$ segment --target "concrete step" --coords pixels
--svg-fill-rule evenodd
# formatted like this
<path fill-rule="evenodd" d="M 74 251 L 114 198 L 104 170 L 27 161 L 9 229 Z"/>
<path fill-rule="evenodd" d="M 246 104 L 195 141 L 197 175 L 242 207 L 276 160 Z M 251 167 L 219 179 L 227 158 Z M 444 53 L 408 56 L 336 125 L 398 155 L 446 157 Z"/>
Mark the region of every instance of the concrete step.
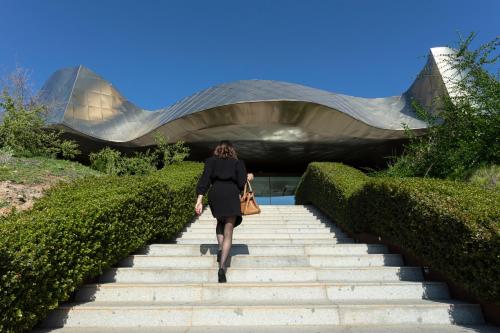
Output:
<path fill-rule="evenodd" d="M 331 282 L 408 281 L 423 281 L 422 271 L 420 267 L 407 267 L 375 266 L 368 267 L 316 268 L 312 267 L 266 268 L 230 268 L 227 273 L 227 278 L 230 283 L 237 282 L 310 282 L 318 281 Z M 101 283 L 113 282 L 122 283 L 190 283 L 217 282 L 217 270 L 212 268 L 167 269 L 157 268 L 120 268 L 109 268 L 98 278 Z"/>
<path fill-rule="evenodd" d="M 334 239 L 336 238 L 328 239 L 303 239 L 305 238 L 297 239 L 260 239 L 236 238 L 232 240 L 236 244 L 256 245 L 256 244 L 279 245 L 283 245 L 306 244 L 310 245 L 315 244 L 321 244 L 323 245 L 328 244 L 332 245 L 344 243 L 351 243 L 354 241 L 349 238 Z M 216 239 L 215 235 L 207 238 L 203 238 L 189 239 L 179 238 L 175 240 L 176 244 L 198 244 L 202 245 L 209 244 L 216 244 Z"/>
<path fill-rule="evenodd" d="M 352 301 L 332 302 L 306 301 L 288 305 L 270 303 L 254 304 L 247 302 L 241 303 L 229 301 L 223 303 L 205 302 L 187 303 L 181 301 L 178 305 L 157 302 L 151 303 L 144 302 L 132 303 L 94 302 L 64 305 L 49 314 L 47 320 L 42 323 L 41 327 L 113 327 L 168 326 L 230 326 L 234 327 L 251 325 L 260 326 L 289 325 L 299 326 L 304 325 L 349 325 L 396 324 L 478 324 L 484 323 L 480 308 L 476 305 L 457 302 L 438 302 L 425 300 L 363 301 Z"/>
<path fill-rule="evenodd" d="M 233 240 L 246 239 L 313 239 L 328 239 L 347 238 L 342 235 L 337 235 L 333 233 L 261 233 L 245 232 L 241 233 L 236 231 L 233 234 Z M 186 240 L 189 239 L 208 239 L 210 240 L 215 238 L 215 233 L 199 232 L 183 232 L 177 239 L 181 238 Z"/>
<path fill-rule="evenodd" d="M 387 246 L 376 244 L 337 244 L 332 246 L 316 245 L 283 245 L 279 246 L 269 245 L 250 245 L 234 244 L 231 249 L 231 255 L 248 255 L 267 256 L 290 255 L 348 255 L 371 254 L 381 254 L 388 253 Z M 203 245 L 195 244 L 191 245 L 175 244 L 152 244 L 137 251 L 137 254 L 144 254 L 164 256 L 172 256 L 177 255 L 181 256 L 208 255 L 216 255 L 218 250 L 218 245 Z"/>
<path fill-rule="evenodd" d="M 254 220 L 250 221 L 244 219 L 240 226 L 254 226 L 275 227 L 279 227 L 288 226 L 293 228 L 308 227 L 333 227 L 334 225 L 328 222 L 321 221 L 293 220 Z M 205 221 L 196 221 L 191 224 L 196 225 L 198 224 L 204 226 L 212 225 L 212 226 L 217 224 L 217 221 Z"/>
<path fill-rule="evenodd" d="M 174 244 L 153 244 L 145 247 L 120 262 L 121 267 L 108 269 L 99 278 L 100 283 L 82 286 L 75 294 L 74 299 L 77 303 L 67 303 L 51 313 L 41 326 L 49 327 L 66 326 L 53 332 L 96 333 L 223 332 L 272 332 L 321 333 L 325 332 L 360 333 L 426 332 L 453 333 L 480 332 L 488 326 L 477 326 L 480 330 L 470 330 L 450 324 L 477 325 L 485 323 L 478 305 L 451 301 L 446 283 L 424 282 L 421 267 L 405 267 L 401 255 L 388 253 L 387 247 L 380 245 L 356 244 L 323 214 L 312 206 L 262 206 L 262 214 L 243 217 L 243 223 L 235 231 L 226 284 L 217 283 L 216 243 L 215 230 L 216 220 L 208 209 L 186 226 Z"/>
<path fill-rule="evenodd" d="M 253 221 L 270 220 L 283 221 L 288 220 L 311 221 L 325 221 L 329 220 L 318 216 L 308 215 L 290 215 L 286 216 L 282 215 L 269 215 L 265 216 L 243 216 L 243 221 Z M 216 221 L 215 217 L 205 216 L 199 216 L 196 220 L 203 221 Z"/>
<path fill-rule="evenodd" d="M 238 226 L 236 230 L 285 230 L 290 231 L 299 230 L 303 231 L 308 230 L 318 230 L 335 231 L 339 231 L 342 229 L 329 226 L 324 224 L 306 225 L 293 225 L 293 226 L 278 224 L 264 224 L 242 224 Z M 185 227 L 185 229 L 190 230 L 213 230 L 215 227 L 215 223 L 209 223 L 205 224 L 197 223 L 193 223 Z"/>
<path fill-rule="evenodd" d="M 329 255 L 289 256 L 271 256 L 237 255 L 229 258 L 228 266 L 235 268 L 240 267 L 305 267 L 309 266 L 314 267 L 336 267 L 381 266 L 401 266 L 404 264 L 402 258 L 399 254 L 367 254 L 363 255 L 347 255 L 333 256 Z M 119 262 L 119 267 L 135 267 L 140 268 L 149 267 L 172 268 L 218 268 L 215 256 L 163 256 L 141 255 L 130 256 Z"/>
<path fill-rule="evenodd" d="M 233 232 L 233 240 L 244 239 L 347 239 L 351 240 L 348 236 L 342 233 L 324 232 L 314 232 L 294 233 L 278 232 L 270 231 L 264 232 L 266 231 L 255 232 L 251 230 L 239 230 Z M 176 239 L 199 239 L 212 240 L 216 239 L 216 234 L 215 229 L 208 231 L 186 231 L 179 233 Z"/>
<path fill-rule="evenodd" d="M 318 222 L 314 222 L 292 221 L 258 221 L 260 222 L 252 221 L 244 221 L 241 225 L 236 228 L 244 227 L 255 227 L 278 228 L 307 228 L 314 227 L 319 228 L 317 227 L 329 228 L 334 226 L 326 223 Z M 216 227 L 216 221 L 209 221 L 211 222 L 205 221 L 207 222 L 196 222 L 191 225 L 198 225 L 206 227 Z"/>
<path fill-rule="evenodd" d="M 302 228 L 298 227 L 294 228 L 285 227 L 287 228 L 277 227 L 273 228 L 265 227 L 252 227 L 242 226 L 235 229 L 234 234 L 246 234 L 250 233 L 259 234 L 275 233 L 284 234 L 336 234 L 341 233 L 339 230 L 335 231 L 325 227 L 307 228 Z M 204 233 L 213 234 L 215 231 L 215 226 L 204 226 L 200 227 L 196 226 L 188 227 L 184 232 L 191 233 Z"/>
<path fill-rule="evenodd" d="M 345 234 L 341 233 L 328 232 L 320 231 L 322 232 L 286 233 L 288 232 L 262 231 L 256 232 L 252 230 L 239 230 L 233 232 L 233 240 L 238 238 L 255 239 L 255 238 L 260 239 L 339 239 L 348 238 Z M 212 230 L 202 231 L 198 230 L 192 231 L 185 231 L 180 233 L 177 238 L 182 238 L 186 239 L 195 238 L 204 238 L 213 239 L 216 237 L 215 228 Z"/>
<path fill-rule="evenodd" d="M 75 302 L 86 302 L 90 301 L 103 302 L 199 302 L 205 301 L 222 302 L 226 300 L 256 302 L 276 301 L 283 302 L 311 301 L 316 300 L 321 301 L 403 299 L 450 299 L 446 284 L 435 282 L 379 282 L 335 283 L 311 282 L 309 283 L 230 283 L 226 284 L 212 283 L 182 284 L 119 284 L 115 283 L 86 285 L 79 289 L 75 296 Z"/>
<path fill-rule="evenodd" d="M 293 208 L 282 210 L 272 209 L 268 209 L 262 208 L 264 206 L 261 206 L 261 212 L 259 214 L 245 215 L 248 216 L 256 216 L 268 214 L 284 214 L 282 215 L 291 214 L 322 214 L 321 212 L 317 210 L 299 209 L 293 209 Z M 202 210 L 202 215 L 212 215 L 211 210 L 208 208 L 203 211 Z"/>
<path fill-rule="evenodd" d="M 277 210 L 262 210 L 261 208 L 261 212 L 259 214 L 245 215 L 242 216 L 246 217 L 252 217 L 270 215 L 311 215 L 315 216 L 320 215 L 325 215 L 320 212 L 316 211 L 300 210 L 276 211 Z M 207 210 L 203 211 L 201 215 L 199 216 L 208 216 L 213 217 L 211 212 L 208 208 Z"/>
<path fill-rule="evenodd" d="M 416 324 L 386 325 L 375 324 L 371 325 L 325 325 L 321 326 L 317 325 L 312 326 L 308 325 L 300 326 L 274 326 L 270 327 L 260 326 L 239 326 L 237 332 L 240 333 L 500 333 L 500 328 L 498 327 L 483 325 L 470 325 L 464 326 L 445 324 L 427 324 L 429 325 Z M 179 327 L 125 327 L 117 328 L 95 327 L 78 327 L 47 329 L 43 329 L 31 332 L 34 333 L 235 333 L 234 327 L 212 326 L 186 327 L 181 326 Z"/>
<path fill-rule="evenodd" d="M 286 220 L 291 220 L 314 221 L 331 221 L 328 219 L 320 216 L 308 215 L 269 215 L 265 216 L 242 216 L 243 221 L 249 221 L 272 220 L 281 221 Z M 216 218 L 211 216 L 199 216 L 195 218 L 195 220 L 206 221 L 216 221 Z"/>
<path fill-rule="evenodd" d="M 261 211 L 261 213 L 257 214 L 247 215 L 243 215 L 243 217 L 247 218 L 251 218 L 263 216 L 321 216 L 322 214 L 314 212 L 306 211 L 302 211 L 296 210 L 298 211 L 288 211 L 284 212 L 272 211 Z M 210 211 L 206 212 L 204 212 L 199 216 L 206 217 L 213 217 L 212 213 Z"/>

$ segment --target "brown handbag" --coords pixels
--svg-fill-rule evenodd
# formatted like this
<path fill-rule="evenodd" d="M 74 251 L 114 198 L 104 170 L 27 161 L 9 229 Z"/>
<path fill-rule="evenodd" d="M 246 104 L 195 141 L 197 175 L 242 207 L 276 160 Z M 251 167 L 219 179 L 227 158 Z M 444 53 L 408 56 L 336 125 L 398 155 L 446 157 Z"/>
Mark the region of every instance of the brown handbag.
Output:
<path fill-rule="evenodd" d="M 261 211 L 255 199 L 255 197 L 250 183 L 247 179 L 247 181 L 244 188 L 243 194 L 240 201 L 242 215 L 246 215 L 259 214 Z"/>

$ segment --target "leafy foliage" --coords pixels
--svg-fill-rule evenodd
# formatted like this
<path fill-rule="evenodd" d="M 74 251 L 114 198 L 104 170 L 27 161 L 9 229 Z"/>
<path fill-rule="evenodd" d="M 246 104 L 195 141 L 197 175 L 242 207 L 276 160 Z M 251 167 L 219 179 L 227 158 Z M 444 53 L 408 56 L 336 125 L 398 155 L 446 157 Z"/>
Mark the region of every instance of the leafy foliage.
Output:
<path fill-rule="evenodd" d="M 118 151 L 109 147 L 104 148 L 98 152 L 90 154 L 91 167 L 96 170 L 103 172 L 109 175 L 145 175 L 157 170 L 157 165 L 167 166 L 184 161 L 189 155 L 189 149 L 182 140 L 170 145 L 166 138 L 158 133 L 155 133 L 155 140 L 157 145 L 155 149 L 151 150 L 149 149 L 145 152 L 136 152 L 131 156 L 124 156 Z"/>
<path fill-rule="evenodd" d="M 412 253 L 462 286 L 473 294 L 486 300 L 498 300 L 500 296 L 500 286 L 497 282 L 500 271 L 500 193 L 462 182 L 435 179 L 413 178 L 363 177 L 354 168 L 334 163 L 311 163 L 303 176 L 296 193 L 297 204 L 313 203 L 349 231 L 355 233 L 371 233 L 382 237 Z"/>
<path fill-rule="evenodd" d="M 52 157 L 59 156 L 69 159 L 73 158 L 80 153 L 78 149 L 78 145 L 73 141 L 62 139 L 62 131 L 54 128 L 48 128 L 45 123 L 47 112 L 46 106 L 38 102 L 36 98 L 28 93 L 26 71 L 19 70 L 10 77 L 13 84 L 4 86 L 0 96 L 0 114 L 3 120 L 0 124 L 0 148 L 4 147 L 8 147 L 13 150 L 15 155 L 27 157 L 34 156 L 48 156 Z"/>
<path fill-rule="evenodd" d="M 312 203 L 323 210 L 338 223 L 348 230 L 353 231 L 352 227 L 348 219 L 348 201 L 355 191 L 359 190 L 369 178 L 369 177 L 360 171 L 340 163 L 320 162 L 314 162 L 309 164 L 305 172 L 301 178 L 297 187 L 295 195 L 296 203 L 301 204 Z"/>
<path fill-rule="evenodd" d="M 155 143 L 156 141 L 157 147 L 156 152 L 160 158 L 163 165 L 169 165 L 185 160 L 189 155 L 189 148 L 186 146 L 184 141 L 179 141 L 173 144 L 169 144 L 166 137 L 162 135 L 157 131 L 154 135 Z"/>
<path fill-rule="evenodd" d="M 89 157 L 91 164 L 91 168 L 109 175 L 118 175 L 122 173 L 122 158 L 120 152 L 109 147 L 106 147 L 98 152 L 94 153 L 90 153 Z"/>
<path fill-rule="evenodd" d="M 40 319 L 61 302 L 67 300 L 76 287 L 82 284 L 85 279 L 94 277 L 126 256 L 152 240 L 168 240 L 177 234 L 193 215 L 192 203 L 195 199 L 195 187 L 203 167 L 201 163 L 183 162 L 145 176 L 118 176 L 89 177 L 67 184 L 61 184 L 51 190 L 37 202 L 32 210 L 3 218 L 0 222 L 0 331 L 8 333 L 27 331 Z"/>
<path fill-rule="evenodd" d="M 416 111 L 428 124 L 428 134 L 418 137 L 409 132 L 410 143 L 405 147 L 405 153 L 394 162 L 390 167 L 386 174 L 390 176 L 428 176 L 440 178 L 459 179 L 464 179 L 470 171 L 484 164 L 498 164 L 500 159 L 500 88 L 498 63 L 499 57 L 497 49 L 500 45 L 500 36 L 472 51 L 470 47 L 475 35 L 471 34 L 465 40 L 461 41 L 456 53 L 449 56 L 447 60 L 451 71 L 457 74 L 451 76 L 449 84 L 454 90 L 453 94 L 440 97 L 441 108 L 437 117 L 428 114 L 417 103 L 413 104 Z M 497 72 L 496 76 L 490 73 L 488 69 Z"/>

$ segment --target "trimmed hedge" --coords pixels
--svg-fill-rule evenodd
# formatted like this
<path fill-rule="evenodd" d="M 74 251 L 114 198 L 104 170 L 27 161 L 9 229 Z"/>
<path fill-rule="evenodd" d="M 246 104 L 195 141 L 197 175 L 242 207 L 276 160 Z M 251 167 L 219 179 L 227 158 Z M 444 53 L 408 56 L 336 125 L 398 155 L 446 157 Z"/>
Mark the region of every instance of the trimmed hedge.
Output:
<path fill-rule="evenodd" d="M 369 233 L 381 236 L 419 258 L 477 297 L 486 301 L 498 301 L 500 297 L 500 285 L 498 281 L 500 274 L 500 193 L 465 183 L 424 178 L 374 178 L 360 176 L 358 171 L 350 167 L 336 163 L 311 163 L 303 176 L 296 193 L 297 203 L 313 203 L 349 231 L 356 233 Z"/>
<path fill-rule="evenodd" d="M 346 166 L 340 163 L 320 162 L 314 162 L 309 164 L 299 183 L 295 194 L 296 204 L 312 203 L 319 208 L 320 208 L 345 229 L 350 232 L 354 232 L 348 213 L 349 199 L 356 191 L 360 190 L 369 179 L 369 177 L 359 170 Z"/>
<path fill-rule="evenodd" d="M 167 240 L 175 236 L 194 215 L 195 187 L 203 168 L 203 163 L 183 162 L 145 176 L 112 176 L 87 178 L 68 184 L 62 184 L 52 189 L 36 203 L 32 210 L 3 219 L 0 228 L 0 332 L 21 332 L 30 329 L 51 310 L 57 307 L 60 302 L 68 299 L 73 291 L 87 279 L 97 276 L 104 270 L 152 240 Z"/>

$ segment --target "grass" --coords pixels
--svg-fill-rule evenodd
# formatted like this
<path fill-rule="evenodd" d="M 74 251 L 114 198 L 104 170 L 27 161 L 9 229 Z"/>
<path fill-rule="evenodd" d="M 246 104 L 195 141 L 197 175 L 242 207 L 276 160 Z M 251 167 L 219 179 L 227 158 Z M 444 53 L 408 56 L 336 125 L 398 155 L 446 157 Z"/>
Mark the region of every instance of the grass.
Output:
<path fill-rule="evenodd" d="M 498 184 L 500 181 L 500 165 L 492 164 L 485 164 L 473 169 L 471 169 L 464 173 L 463 177 L 454 180 L 470 183 L 481 187 L 485 189 L 500 191 L 500 187 Z M 403 163 L 390 165 L 387 169 L 380 170 L 378 171 L 368 170 L 367 175 L 373 178 L 381 178 L 385 177 L 398 178 L 412 177 L 425 178 L 434 178 L 432 177 L 422 177 L 414 176 L 410 170 L 404 168 L 409 164 L 405 162 Z M 402 159 L 405 159 L 403 155 Z"/>
<path fill-rule="evenodd" d="M 60 160 L 43 157 L 24 158 L 20 157 L 12 157 L 0 164 L 0 181 L 9 181 L 20 184 L 37 184 L 46 182 L 56 178 L 59 180 L 70 181 L 87 176 L 97 176 L 103 174 L 79 163 L 65 160 Z"/>
<path fill-rule="evenodd" d="M 491 189 L 500 190 L 498 183 L 500 180 L 500 165 L 486 165 L 474 170 L 468 178 L 467 181 L 471 183 L 476 184 L 483 187 L 487 189 Z"/>

